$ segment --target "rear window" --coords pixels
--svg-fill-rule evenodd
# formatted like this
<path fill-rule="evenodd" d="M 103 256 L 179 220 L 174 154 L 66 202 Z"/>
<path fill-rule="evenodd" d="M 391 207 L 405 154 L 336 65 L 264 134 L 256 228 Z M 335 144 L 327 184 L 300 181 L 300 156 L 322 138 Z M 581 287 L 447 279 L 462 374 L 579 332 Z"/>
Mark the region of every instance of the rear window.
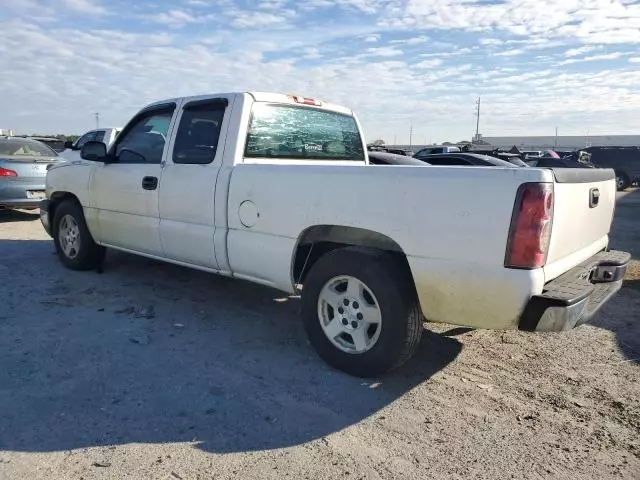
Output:
<path fill-rule="evenodd" d="M 54 151 L 44 144 L 34 140 L 10 139 L 0 139 L 0 155 L 17 156 L 31 157 L 34 156 L 43 156 L 54 157 L 58 155 Z"/>
<path fill-rule="evenodd" d="M 357 124 L 352 116 L 305 107 L 298 107 L 275 104 L 256 103 L 253 108 L 245 153 L 246 157 L 268 157 L 323 160 L 364 160 L 364 150 Z"/>

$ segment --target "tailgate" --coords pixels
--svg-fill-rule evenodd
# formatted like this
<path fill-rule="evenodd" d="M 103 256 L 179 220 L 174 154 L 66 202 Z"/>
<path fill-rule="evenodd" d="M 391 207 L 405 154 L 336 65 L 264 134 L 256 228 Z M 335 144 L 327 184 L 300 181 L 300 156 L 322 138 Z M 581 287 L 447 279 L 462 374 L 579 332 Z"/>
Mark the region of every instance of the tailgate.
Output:
<path fill-rule="evenodd" d="M 552 169 L 555 178 L 554 193 L 554 211 L 551 237 L 547 259 L 544 269 L 547 282 L 579 264 L 608 245 L 608 235 L 612 221 L 616 198 L 615 172 L 610 169 L 568 168 L 564 169 Z"/>

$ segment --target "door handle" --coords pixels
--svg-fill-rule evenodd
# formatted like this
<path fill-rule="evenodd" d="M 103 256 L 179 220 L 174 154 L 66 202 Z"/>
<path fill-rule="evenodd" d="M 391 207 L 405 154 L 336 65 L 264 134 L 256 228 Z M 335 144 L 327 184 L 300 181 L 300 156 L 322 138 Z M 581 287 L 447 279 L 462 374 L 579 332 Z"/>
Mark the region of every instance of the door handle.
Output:
<path fill-rule="evenodd" d="M 597 207 L 599 203 L 600 193 L 598 188 L 591 188 L 589 194 L 589 204 L 590 208 L 593 208 Z"/>
<path fill-rule="evenodd" d="M 146 190 L 154 190 L 156 189 L 158 185 L 158 181 L 157 177 L 147 176 L 145 176 L 142 180 L 142 188 Z"/>

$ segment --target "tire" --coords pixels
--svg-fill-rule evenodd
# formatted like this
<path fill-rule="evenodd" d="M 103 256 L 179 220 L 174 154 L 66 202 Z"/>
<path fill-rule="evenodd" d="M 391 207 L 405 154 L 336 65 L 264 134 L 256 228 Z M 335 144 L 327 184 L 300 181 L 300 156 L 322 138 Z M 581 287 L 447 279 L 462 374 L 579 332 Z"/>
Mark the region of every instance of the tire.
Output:
<path fill-rule="evenodd" d="M 423 317 L 419 307 L 412 279 L 397 256 L 388 253 L 356 247 L 348 247 L 328 252 L 315 263 L 304 281 L 302 305 L 303 320 L 309 340 L 321 358 L 335 368 L 357 377 L 375 377 L 398 367 L 407 361 L 417 350 L 423 331 Z M 363 292 L 359 298 L 353 291 Z M 380 319 L 377 324 L 368 321 Z M 354 279 L 353 290 L 350 283 Z M 376 306 L 379 314 L 375 314 Z"/>
<path fill-rule="evenodd" d="M 74 270 L 83 271 L 95 269 L 101 266 L 105 257 L 106 249 L 96 244 L 87 227 L 82 208 L 76 201 L 66 200 L 56 207 L 53 223 L 53 238 L 56 251 L 62 263 L 67 267 Z M 73 248 L 68 248 L 71 238 L 79 239 Z"/>
<path fill-rule="evenodd" d="M 623 172 L 619 172 L 615 171 L 616 177 L 616 182 L 617 190 L 619 191 L 623 191 L 629 187 L 631 183 L 627 175 Z"/>

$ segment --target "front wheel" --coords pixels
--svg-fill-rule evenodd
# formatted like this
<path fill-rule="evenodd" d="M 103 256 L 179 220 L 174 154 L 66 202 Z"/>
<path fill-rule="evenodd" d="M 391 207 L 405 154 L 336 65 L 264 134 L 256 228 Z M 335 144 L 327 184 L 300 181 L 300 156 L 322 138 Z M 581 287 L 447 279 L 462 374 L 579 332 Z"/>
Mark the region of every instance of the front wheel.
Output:
<path fill-rule="evenodd" d="M 364 377 L 377 376 L 401 365 L 411 357 L 417 348 L 422 334 L 423 319 L 410 275 L 403 266 L 402 259 L 391 254 L 354 247 L 349 247 L 330 252 L 322 257 L 315 263 L 304 282 L 303 291 L 303 315 L 306 331 L 310 341 L 320 356 L 332 366 L 349 374 Z"/>
<path fill-rule="evenodd" d="M 65 201 L 56 208 L 53 224 L 53 235 L 55 247 L 58 255 L 63 264 L 67 267 L 74 270 L 90 270 L 99 267 L 104 260 L 106 249 L 95 243 L 87 227 L 82 208 L 74 201 Z"/>

